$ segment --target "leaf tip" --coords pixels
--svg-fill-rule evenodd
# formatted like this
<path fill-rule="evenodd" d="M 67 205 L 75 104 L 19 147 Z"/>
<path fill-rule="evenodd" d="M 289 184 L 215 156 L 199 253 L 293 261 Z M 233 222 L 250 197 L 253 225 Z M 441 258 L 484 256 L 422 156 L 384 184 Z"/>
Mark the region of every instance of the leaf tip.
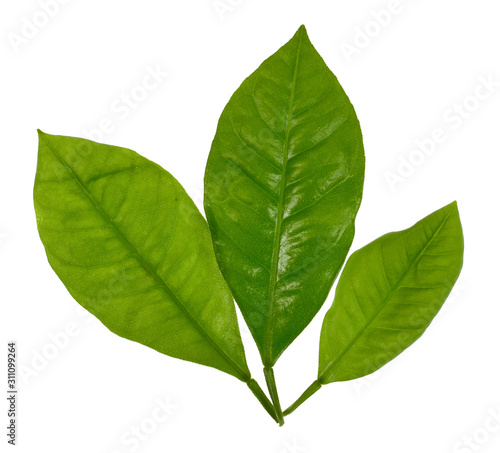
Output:
<path fill-rule="evenodd" d="M 42 131 L 39 129 L 37 129 L 38 140 L 39 146 L 40 147 L 45 140 L 46 142 L 46 134 Z"/>
<path fill-rule="evenodd" d="M 299 36 L 303 34 L 306 36 L 307 36 L 307 32 L 306 28 L 304 24 L 302 24 L 298 29 L 296 33 L 296 35 L 300 35 Z"/>
<path fill-rule="evenodd" d="M 39 141 L 42 141 L 42 139 L 47 140 L 47 137 L 50 135 L 46 133 L 39 129 L 37 129 L 37 132 Z"/>
<path fill-rule="evenodd" d="M 458 204 L 456 200 L 453 201 L 446 206 L 451 210 L 458 211 Z"/>

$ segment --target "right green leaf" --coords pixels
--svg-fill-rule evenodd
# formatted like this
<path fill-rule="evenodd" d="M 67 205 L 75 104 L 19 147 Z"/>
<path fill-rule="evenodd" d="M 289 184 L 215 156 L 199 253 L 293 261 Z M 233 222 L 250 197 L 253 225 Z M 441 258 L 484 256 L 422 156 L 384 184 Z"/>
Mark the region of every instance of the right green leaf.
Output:
<path fill-rule="evenodd" d="M 243 82 L 230 99 L 220 118 L 208 161 L 205 176 L 205 208 L 219 264 L 258 346 L 264 364 L 271 367 L 280 355 L 308 324 L 323 304 L 334 280 L 342 266 L 354 236 L 354 222 L 361 200 L 364 176 L 364 155 L 360 126 L 353 107 L 337 79 L 314 48 L 303 25 L 291 40 L 269 58 Z"/>
<path fill-rule="evenodd" d="M 350 257 L 339 280 L 332 308 L 326 314 L 321 333 L 318 380 L 321 384 L 355 379 L 372 373 L 397 356 L 421 336 L 440 309 L 449 294 L 459 275 L 462 267 L 464 246 L 462 229 L 456 201 L 422 219 L 409 229 L 384 235 L 356 252 Z"/>

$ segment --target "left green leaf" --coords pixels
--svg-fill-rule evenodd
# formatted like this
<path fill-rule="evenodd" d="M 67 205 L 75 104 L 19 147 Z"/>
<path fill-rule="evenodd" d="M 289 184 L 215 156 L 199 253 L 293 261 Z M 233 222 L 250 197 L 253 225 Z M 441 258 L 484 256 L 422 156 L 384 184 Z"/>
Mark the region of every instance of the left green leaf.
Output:
<path fill-rule="evenodd" d="M 38 228 L 50 264 L 73 297 L 114 333 L 152 348 L 166 355 L 213 367 L 230 374 L 245 382 L 251 380 L 240 335 L 232 296 L 218 268 L 207 224 L 195 205 L 175 178 L 159 166 L 131 150 L 70 137 L 48 135 L 40 132 L 39 154 L 34 190 L 34 199 Z"/>

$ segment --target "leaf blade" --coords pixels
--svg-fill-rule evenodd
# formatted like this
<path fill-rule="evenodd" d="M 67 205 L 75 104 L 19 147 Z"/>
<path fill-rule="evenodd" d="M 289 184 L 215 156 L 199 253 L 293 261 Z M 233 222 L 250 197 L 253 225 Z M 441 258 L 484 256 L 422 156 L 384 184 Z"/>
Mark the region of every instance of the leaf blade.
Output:
<path fill-rule="evenodd" d="M 456 202 L 453 202 L 421 220 L 407 230 L 386 234 L 354 253 L 349 259 L 339 280 L 333 305 L 327 313 L 321 330 L 320 349 L 319 380 L 322 384 L 359 378 L 375 371 L 397 356 L 421 336 L 444 303 L 459 275 L 463 262 L 463 234 Z"/>
<path fill-rule="evenodd" d="M 350 247 L 354 233 L 354 220 L 361 200 L 364 175 L 364 158 L 361 133 L 354 110 L 338 81 L 309 41 L 302 26 L 291 40 L 263 63 L 236 91 L 222 113 L 207 164 L 205 176 L 205 210 L 210 227 L 219 264 L 259 348 L 264 364 L 271 367 L 280 355 L 313 318 L 323 303 Z"/>
<path fill-rule="evenodd" d="M 164 354 L 217 368 L 245 381 L 250 377 L 238 328 L 231 294 L 220 273 L 214 256 L 207 225 L 192 201 L 175 179 L 159 166 L 130 150 L 70 137 L 50 136 L 40 132 L 39 159 L 35 181 L 34 198 L 38 229 L 51 266 L 75 299 L 98 318 L 113 332 L 125 338 L 142 343 Z"/>

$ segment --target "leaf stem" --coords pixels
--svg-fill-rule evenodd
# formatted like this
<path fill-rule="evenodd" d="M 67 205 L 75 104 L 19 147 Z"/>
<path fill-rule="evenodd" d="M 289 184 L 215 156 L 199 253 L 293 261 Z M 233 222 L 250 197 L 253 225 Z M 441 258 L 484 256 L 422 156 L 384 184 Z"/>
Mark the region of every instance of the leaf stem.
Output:
<path fill-rule="evenodd" d="M 295 402 L 284 411 L 283 415 L 287 416 L 288 415 L 290 414 L 296 409 L 311 396 L 319 390 L 322 386 L 318 379 L 311 384 Z"/>
<path fill-rule="evenodd" d="M 273 368 L 265 366 L 264 369 L 264 373 L 267 385 L 275 411 L 276 411 L 277 421 L 281 427 L 284 423 L 284 419 L 279 399 L 275 380 Z"/>
<path fill-rule="evenodd" d="M 248 386 L 253 393 L 264 408 L 275 421 L 279 423 L 274 406 L 261 388 L 259 384 L 253 379 L 251 379 L 246 382 Z"/>

